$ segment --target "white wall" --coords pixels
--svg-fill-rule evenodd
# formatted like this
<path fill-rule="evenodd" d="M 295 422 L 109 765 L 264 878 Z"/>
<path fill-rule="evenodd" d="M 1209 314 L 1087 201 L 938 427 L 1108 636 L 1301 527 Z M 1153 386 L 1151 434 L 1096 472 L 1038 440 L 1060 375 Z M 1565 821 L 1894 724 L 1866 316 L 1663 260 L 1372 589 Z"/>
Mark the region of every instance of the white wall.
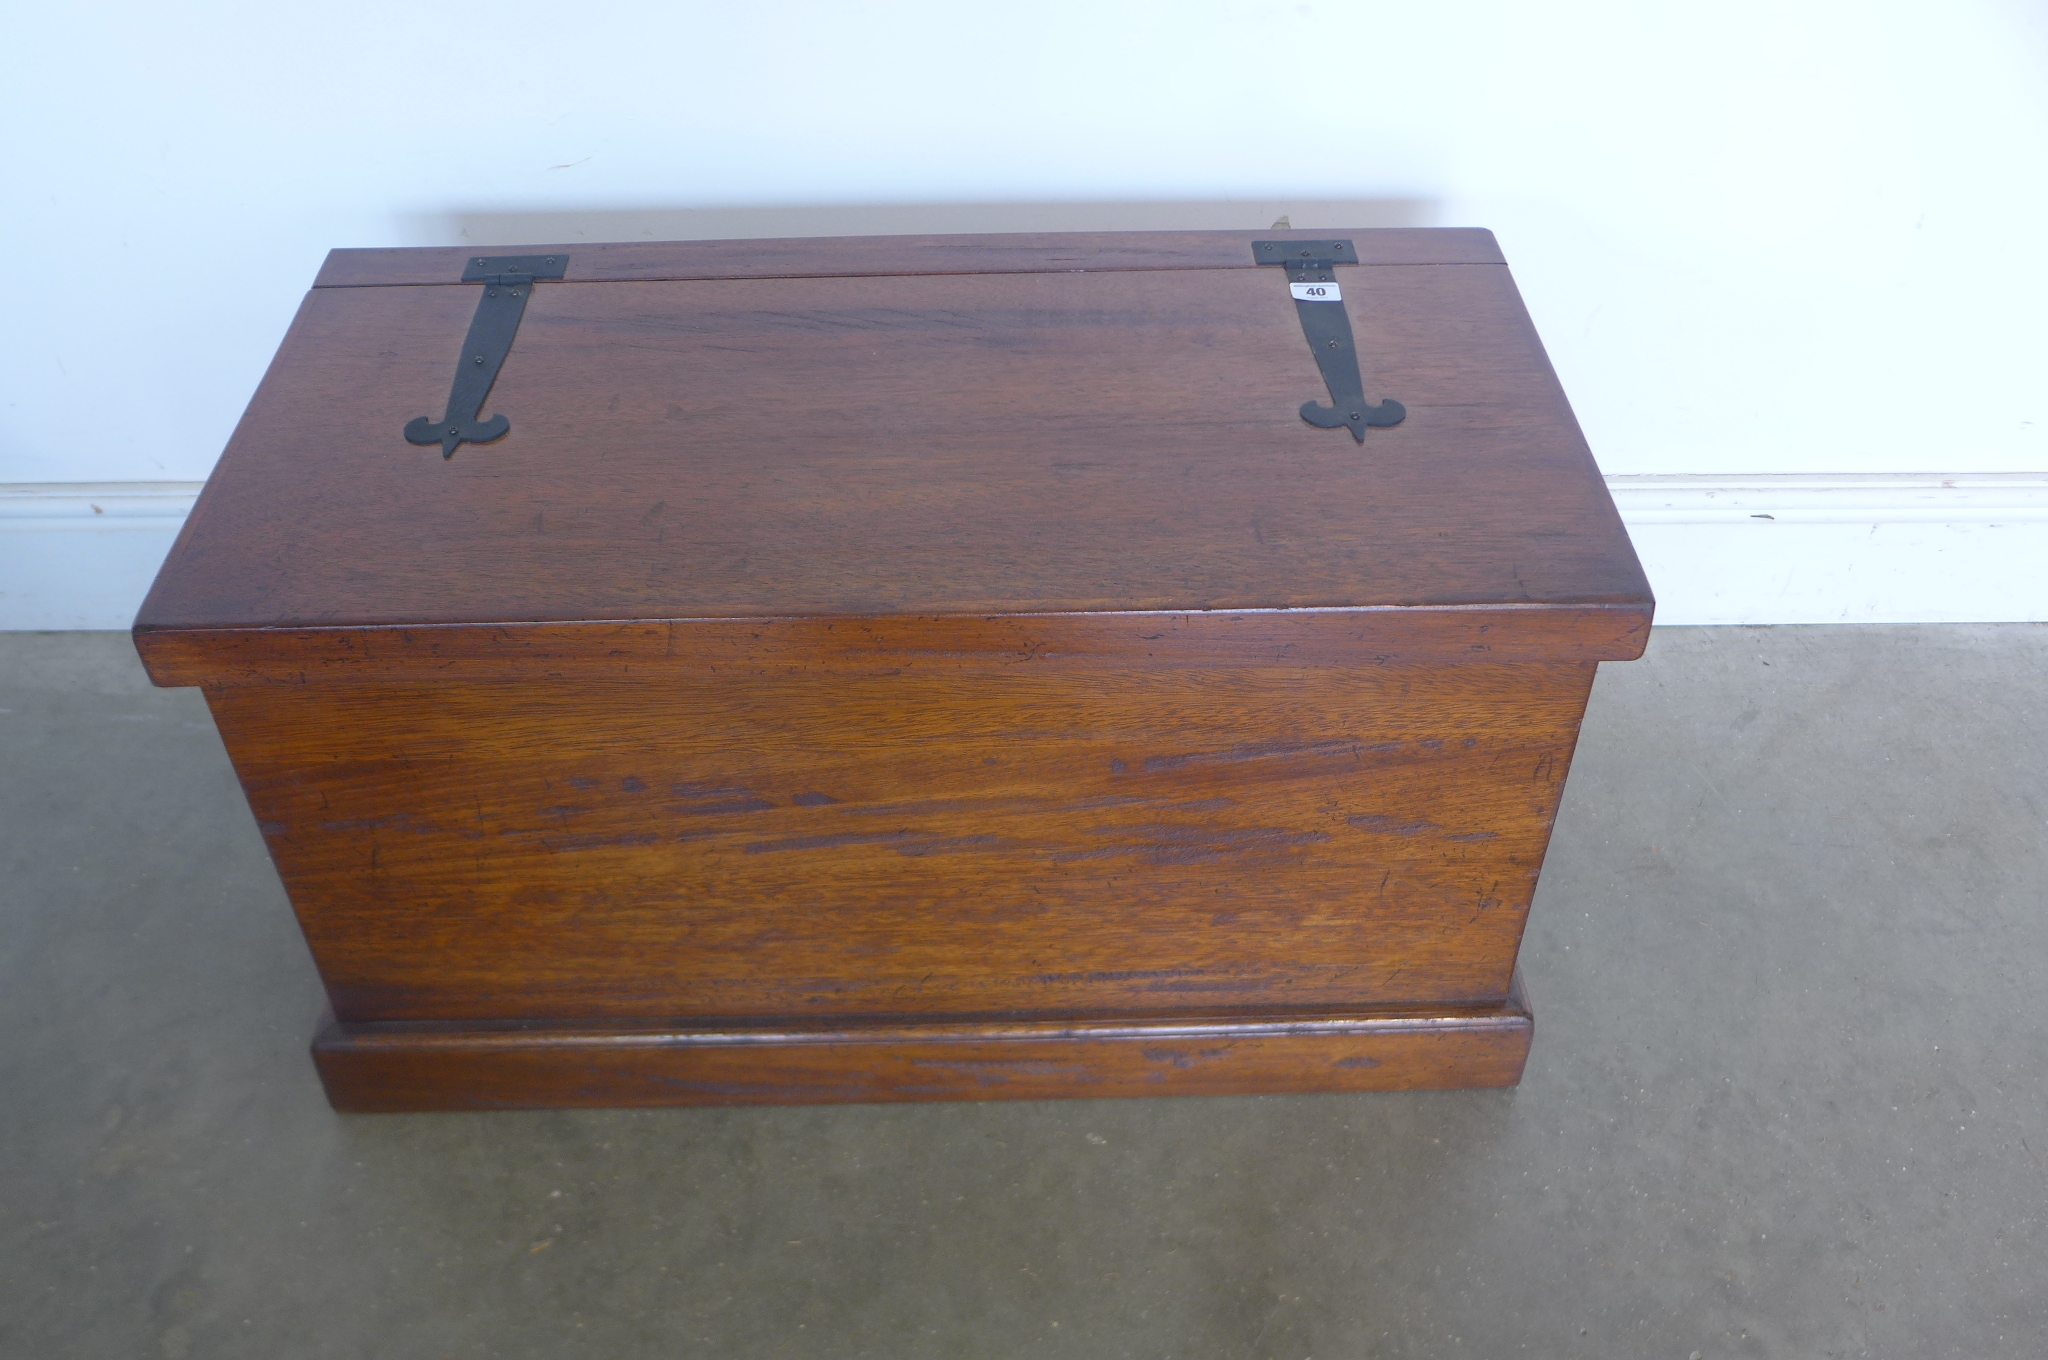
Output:
<path fill-rule="evenodd" d="M 328 246 L 476 242 L 533 223 L 692 234 L 999 224 L 1037 214 L 1075 225 L 1126 220 L 1144 199 L 1183 201 L 1206 225 L 1241 199 L 1248 229 L 1276 205 L 1314 226 L 1316 202 L 1365 199 L 1384 218 L 1496 230 L 1603 466 L 1612 475 L 2006 473 L 2048 469 L 2048 270 L 2039 262 L 2048 180 L 2048 7 L 2011 0 L 1657 6 L 1606 0 L 1530 3 L 930 4 L 357 4 L 341 9 L 199 0 L 181 7 L 78 4 L 17 9 L 0 50 L 0 243 L 11 266 L 0 338 L 0 484 L 194 481 L 205 476 Z M 0 611 L 75 580 L 19 545 L 0 552 Z M 2048 568 L 2039 533 L 2007 551 Z"/>

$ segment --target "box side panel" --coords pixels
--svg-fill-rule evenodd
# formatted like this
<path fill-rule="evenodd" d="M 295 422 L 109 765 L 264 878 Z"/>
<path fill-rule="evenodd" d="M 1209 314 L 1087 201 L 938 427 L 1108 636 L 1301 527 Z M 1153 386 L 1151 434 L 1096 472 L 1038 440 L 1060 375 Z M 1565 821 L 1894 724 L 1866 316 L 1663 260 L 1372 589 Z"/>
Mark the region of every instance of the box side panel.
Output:
<path fill-rule="evenodd" d="M 1594 667 L 1562 664 L 1312 670 L 1252 668 L 1117 675 L 1067 673 L 422 685 L 246 686 L 208 696 L 342 1021 L 1113 1014 L 1499 1001 L 1504 995 Z"/>

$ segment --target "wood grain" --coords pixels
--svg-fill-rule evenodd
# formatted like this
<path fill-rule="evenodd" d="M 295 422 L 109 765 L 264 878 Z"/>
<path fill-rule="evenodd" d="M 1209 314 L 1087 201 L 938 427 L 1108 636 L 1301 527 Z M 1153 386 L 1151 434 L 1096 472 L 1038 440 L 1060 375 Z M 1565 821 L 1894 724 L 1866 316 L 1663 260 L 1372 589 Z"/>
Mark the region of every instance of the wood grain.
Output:
<path fill-rule="evenodd" d="M 136 629 L 136 641 L 153 682 L 165 686 L 203 686 L 599 679 L 685 679 L 1031 671 L 1128 672 L 1242 666 L 1342 668 L 1546 661 L 1581 662 L 1635 658 L 1646 646 L 1650 616 L 1639 606 L 1546 607 L 1506 605 L 1195 613 L 719 619 L 551 624 L 364 626 L 326 628 Z"/>
<path fill-rule="evenodd" d="M 542 285 L 489 405 L 513 415 L 511 435 L 446 461 L 398 435 L 410 417 L 438 409 L 473 300 L 465 289 L 331 289 L 310 296 L 137 620 L 146 650 L 166 631 L 650 620 L 930 617 L 1513 605 L 1546 608 L 1566 648 L 1589 608 L 1650 614 L 1651 596 L 1610 500 L 1502 267 L 1473 265 L 1359 269 L 1348 293 L 1373 392 L 1400 396 L 1410 416 L 1364 444 L 1303 424 L 1294 408 L 1323 390 L 1278 270 Z"/>
<path fill-rule="evenodd" d="M 230 687 L 207 696 L 340 1018 L 345 1021 L 1113 1014 L 1495 1001 L 1504 995 L 1593 672 L 1591 665 L 1475 665 L 1350 671 L 1224 668 L 1124 675 L 1040 673 L 402 686 Z"/>
<path fill-rule="evenodd" d="M 561 1026 L 464 1027 L 417 1024 L 324 1024 L 314 1044 L 314 1057 L 333 1107 L 350 1112 L 1247 1094 L 1515 1086 L 1533 1038 L 1533 1019 L 1517 980 L 1509 999 L 1490 1005 L 1335 1015 L 1244 1016 L 1145 1023 L 903 1023 L 832 1027 L 789 1025 L 728 1028 Z"/>
<path fill-rule="evenodd" d="M 1246 242 L 1252 239 L 1351 239 L 1365 265 L 1503 263 L 1492 233 L 1483 229 L 1361 228 L 1323 231 L 1229 231 L 918 235 L 547 245 L 487 248 L 483 253 L 567 253 L 569 279 L 588 281 L 919 275 L 923 274 L 1081 272 L 1254 267 Z M 459 279 L 472 250 L 452 248 L 337 249 L 330 253 L 314 284 L 317 288 L 449 284 Z"/>
<path fill-rule="evenodd" d="M 391 1109 L 1364 1089 L 1513 1083 L 1531 1034 L 1512 968 L 1597 661 L 1639 654 L 1654 605 L 1627 536 L 1489 233 L 1350 232 L 1368 263 L 1339 271 L 1371 398 L 1398 397 L 1408 419 L 1359 443 L 1296 414 L 1325 391 L 1281 274 L 1251 264 L 1251 232 L 572 246 L 569 281 L 539 285 L 485 412 L 509 415 L 511 434 L 447 460 L 402 438 L 412 417 L 440 414 L 477 289 L 454 285 L 463 251 L 337 252 L 308 296 L 138 616 L 135 641 L 158 684 L 202 684 L 338 1017 L 315 1050 L 338 1108 Z"/>

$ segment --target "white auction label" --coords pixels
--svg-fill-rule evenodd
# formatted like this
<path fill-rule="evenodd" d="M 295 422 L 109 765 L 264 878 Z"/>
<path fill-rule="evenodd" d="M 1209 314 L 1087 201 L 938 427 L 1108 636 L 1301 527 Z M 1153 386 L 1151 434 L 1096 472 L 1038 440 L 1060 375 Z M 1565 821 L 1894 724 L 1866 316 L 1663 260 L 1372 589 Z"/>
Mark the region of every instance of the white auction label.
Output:
<path fill-rule="evenodd" d="M 1342 300 L 1339 285 L 1333 282 L 1290 282 L 1290 291 L 1295 300 L 1312 301 L 1338 302 Z"/>

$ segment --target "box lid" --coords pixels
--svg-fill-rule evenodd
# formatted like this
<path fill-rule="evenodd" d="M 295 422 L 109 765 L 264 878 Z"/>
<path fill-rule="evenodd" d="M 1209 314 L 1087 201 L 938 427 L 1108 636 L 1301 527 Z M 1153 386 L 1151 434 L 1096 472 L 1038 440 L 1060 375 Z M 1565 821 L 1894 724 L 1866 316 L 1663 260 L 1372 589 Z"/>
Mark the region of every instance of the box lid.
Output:
<path fill-rule="evenodd" d="M 407 441 L 407 422 L 440 420 L 485 283 L 461 282 L 475 256 L 439 249 L 334 251 L 308 295 L 140 612 L 135 636 L 159 684 L 221 683 L 318 674 L 425 675 L 538 666 L 934 664 L 971 655 L 1108 664 L 1358 664 L 1395 658 L 1604 659 L 1640 652 L 1653 601 L 1628 539 L 1490 233 L 1464 229 L 817 239 L 521 248 L 566 256 L 562 280 L 536 282 L 483 412 L 510 420 L 505 437 L 444 450 Z M 1406 419 L 1364 435 L 1306 424 L 1301 404 L 1328 398 L 1285 273 L 1253 258 L 1260 239 L 1352 241 L 1359 262 L 1334 267 L 1370 400 L 1398 399 Z"/>

